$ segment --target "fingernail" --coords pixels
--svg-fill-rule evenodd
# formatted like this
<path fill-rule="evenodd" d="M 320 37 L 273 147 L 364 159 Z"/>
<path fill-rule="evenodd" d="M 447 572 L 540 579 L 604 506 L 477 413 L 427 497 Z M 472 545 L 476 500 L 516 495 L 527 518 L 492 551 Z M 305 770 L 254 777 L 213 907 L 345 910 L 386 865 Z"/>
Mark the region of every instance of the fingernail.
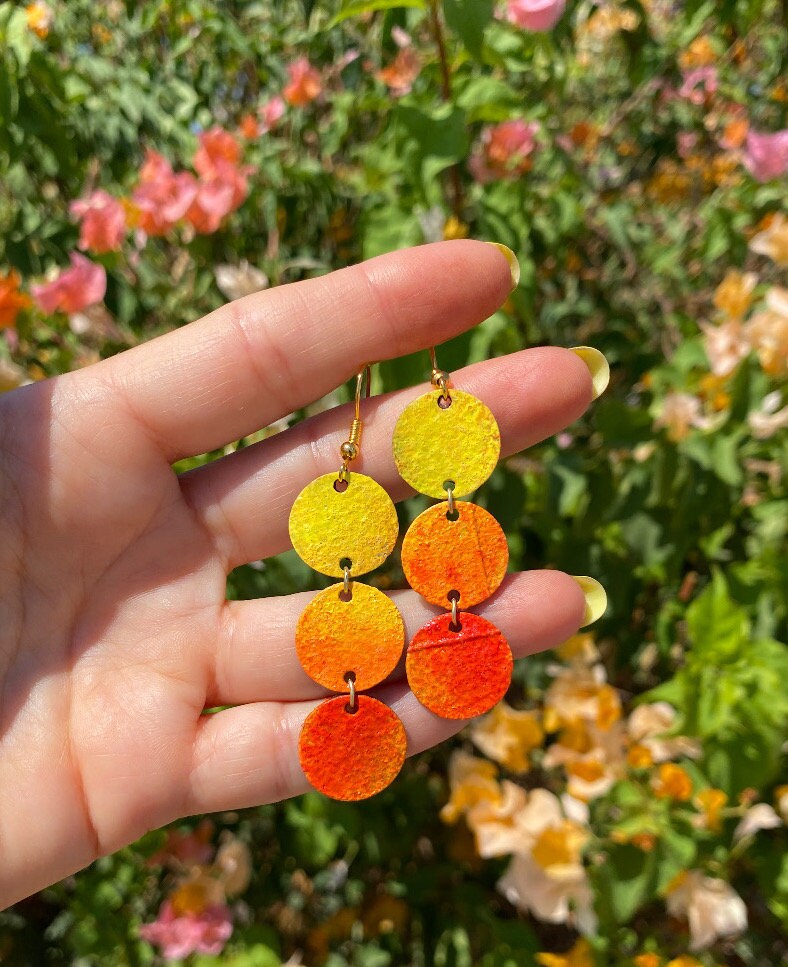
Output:
<path fill-rule="evenodd" d="M 585 627 L 595 622 L 604 614 L 607 604 L 607 595 L 603 586 L 592 577 L 572 575 L 573 579 L 580 587 L 585 598 L 585 609 L 581 627 Z"/>
<path fill-rule="evenodd" d="M 497 248 L 505 257 L 509 265 L 512 282 L 512 291 L 517 288 L 520 280 L 520 268 L 518 260 L 514 252 L 504 244 L 496 242 L 489 242 L 487 243 Z"/>
<path fill-rule="evenodd" d="M 591 373 L 593 386 L 593 399 L 597 399 L 604 391 L 609 383 L 610 369 L 607 359 L 599 350 L 589 346 L 572 347 L 571 351 L 581 358 Z"/>

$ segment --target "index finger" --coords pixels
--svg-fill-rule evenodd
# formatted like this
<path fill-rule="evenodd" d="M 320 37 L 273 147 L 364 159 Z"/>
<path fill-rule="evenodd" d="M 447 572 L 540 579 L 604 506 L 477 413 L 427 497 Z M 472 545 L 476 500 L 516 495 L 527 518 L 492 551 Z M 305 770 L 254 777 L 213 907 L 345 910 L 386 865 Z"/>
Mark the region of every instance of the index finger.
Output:
<path fill-rule="evenodd" d="M 469 239 L 425 245 L 384 255 L 316 279 L 281 286 L 231 302 L 202 319 L 103 362 L 94 368 L 94 374 L 110 383 L 119 400 L 171 461 L 212 450 L 269 424 L 320 397 L 351 377 L 366 361 L 393 358 L 439 343 L 477 324 L 500 306 L 512 288 L 513 274 L 509 260 L 497 246 Z"/>

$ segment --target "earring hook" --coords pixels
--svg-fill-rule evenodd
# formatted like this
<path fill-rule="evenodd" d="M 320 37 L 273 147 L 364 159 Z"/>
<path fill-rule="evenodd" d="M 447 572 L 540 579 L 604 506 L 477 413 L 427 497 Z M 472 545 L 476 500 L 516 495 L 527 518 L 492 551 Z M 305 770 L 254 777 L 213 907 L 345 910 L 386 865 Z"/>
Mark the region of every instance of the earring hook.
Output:
<path fill-rule="evenodd" d="M 433 385 L 441 389 L 443 400 L 448 404 L 451 400 L 449 392 L 449 386 L 450 374 L 438 367 L 437 363 L 435 346 L 429 349 L 432 370 L 431 381 Z"/>
<path fill-rule="evenodd" d="M 338 481 L 347 484 L 349 471 L 348 464 L 359 456 L 362 424 L 360 410 L 362 398 L 369 399 L 371 392 L 371 364 L 365 363 L 357 375 L 354 401 L 355 405 L 354 415 L 348 439 L 341 444 L 340 451 L 342 462 L 338 475 Z"/>

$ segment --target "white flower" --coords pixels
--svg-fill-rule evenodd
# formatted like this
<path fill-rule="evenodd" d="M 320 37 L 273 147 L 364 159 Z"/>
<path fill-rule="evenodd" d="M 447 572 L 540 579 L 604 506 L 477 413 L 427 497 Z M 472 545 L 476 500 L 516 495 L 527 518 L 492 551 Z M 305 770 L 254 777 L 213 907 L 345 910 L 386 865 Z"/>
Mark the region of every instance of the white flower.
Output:
<path fill-rule="evenodd" d="M 596 931 L 596 918 L 593 911 L 593 899 L 584 868 L 578 864 L 569 869 L 564 869 L 559 876 L 551 875 L 536 862 L 531 855 L 516 855 L 497 885 L 498 890 L 515 906 L 522 910 L 531 912 L 539 919 L 547 922 L 574 924 L 581 933 L 588 935 Z"/>
<path fill-rule="evenodd" d="M 766 803 L 759 803 L 748 809 L 736 828 L 733 835 L 734 842 L 753 835 L 760 830 L 776 828 L 782 825 L 782 821 L 772 806 Z"/>
<path fill-rule="evenodd" d="M 747 927 L 747 913 L 745 905 L 741 898 L 725 880 L 707 877 L 700 870 L 691 870 L 681 875 L 676 884 L 668 888 L 667 908 L 670 915 L 688 918 L 691 940 L 690 949 L 697 950 L 710 946 L 716 939 L 740 933 Z"/>
<path fill-rule="evenodd" d="M 217 264 L 214 269 L 217 286 L 222 293 L 231 301 L 267 288 L 269 284 L 269 279 L 263 272 L 249 264 L 245 259 L 238 266 L 227 264 Z"/>
<path fill-rule="evenodd" d="M 788 405 L 778 408 L 782 400 L 781 392 L 777 390 L 766 395 L 761 404 L 761 409 L 749 413 L 748 422 L 753 436 L 758 439 L 767 439 L 779 430 L 788 427 Z"/>

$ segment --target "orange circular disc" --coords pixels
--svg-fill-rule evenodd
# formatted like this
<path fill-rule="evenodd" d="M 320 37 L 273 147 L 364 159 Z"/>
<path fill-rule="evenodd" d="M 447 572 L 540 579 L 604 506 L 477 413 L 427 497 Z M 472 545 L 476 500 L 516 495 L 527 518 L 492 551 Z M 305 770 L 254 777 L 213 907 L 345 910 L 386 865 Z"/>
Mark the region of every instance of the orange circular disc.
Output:
<path fill-rule="evenodd" d="M 301 615 L 296 628 L 296 648 L 299 660 L 312 679 L 332 691 L 347 692 L 349 688 L 345 674 L 353 671 L 356 691 L 363 691 L 379 683 L 393 671 L 403 651 L 405 632 L 400 612 L 388 596 L 376 588 L 353 581 L 350 586 L 350 600 L 342 599 L 343 584 L 335 584 L 315 595 Z"/>
<path fill-rule="evenodd" d="M 401 558 L 405 576 L 411 587 L 430 602 L 442 607 L 452 608 L 448 595 L 452 590 L 459 592 L 459 608 L 469 608 L 482 602 L 497 590 L 506 572 L 508 561 L 508 545 L 502 528 L 494 517 L 478 505 L 463 501 L 455 501 L 456 520 L 448 516 L 448 502 L 442 502 L 427 509 L 412 522 L 403 540 Z"/>
<path fill-rule="evenodd" d="M 404 762 L 407 743 L 404 727 L 396 714 L 382 702 L 365 695 L 356 695 L 356 712 L 347 711 L 348 697 L 341 696 L 325 701 L 314 709 L 305 720 L 299 739 L 299 760 L 307 779 L 317 790 L 334 799 L 346 801 L 357 801 L 371 797 L 385 788 L 396 778 Z"/>
<path fill-rule="evenodd" d="M 488 711 L 500 701 L 509 687 L 513 665 L 513 657 L 508 643 L 500 630 L 487 620 L 471 613 L 460 612 L 460 631 L 451 630 L 452 616 L 448 614 L 434 618 L 419 630 L 410 643 L 406 657 L 406 669 L 409 686 L 421 704 L 436 714 L 449 719 L 470 719 Z"/>

